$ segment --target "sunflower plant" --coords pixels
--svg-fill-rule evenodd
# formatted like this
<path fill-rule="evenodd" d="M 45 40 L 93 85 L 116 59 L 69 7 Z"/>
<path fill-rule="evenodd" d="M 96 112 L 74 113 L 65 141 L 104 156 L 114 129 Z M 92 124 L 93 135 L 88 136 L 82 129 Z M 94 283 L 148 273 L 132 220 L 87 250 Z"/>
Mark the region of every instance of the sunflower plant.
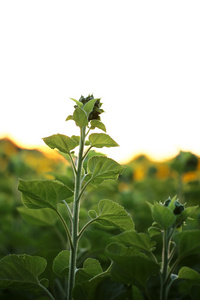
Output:
<path fill-rule="evenodd" d="M 84 226 L 80 227 L 80 209 L 82 197 L 88 186 L 96 187 L 105 181 L 110 180 L 116 180 L 123 171 L 124 167 L 112 159 L 102 155 L 92 155 L 88 160 L 88 155 L 93 148 L 116 147 L 119 145 L 106 133 L 106 128 L 100 119 L 103 112 L 101 100 L 90 95 L 85 98 L 82 95 L 79 100 L 71 98 L 75 103 L 73 113 L 66 118 L 66 121 L 72 120 L 79 129 L 80 134 L 69 136 L 62 134 L 56 134 L 43 138 L 44 142 L 52 149 L 57 149 L 64 157 L 70 161 L 73 172 L 73 185 L 68 185 L 59 180 L 24 180 L 20 179 L 18 188 L 21 193 L 24 206 L 34 212 L 34 217 L 42 218 L 49 222 L 52 217 L 52 211 L 59 218 L 64 228 L 66 239 L 66 248 L 60 251 L 53 261 L 52 270 L 57 276 L 60 281 L 59 285 L 62 292 L 58 298 L 54 291 L 48 290 L 48 280 L 40 277 L 47 265 L 46 259 L 42 257 L 23 254 L 18 255 L 12 254 L 3 258 L 0 263 L 0 288 L 23 288 L 38 291 L 43 291 L 50 299 L 73 299 L 73 292 L 76 282 L 76 275 L 80 277 L 80 272 L 77 265 L 77 255 L 80 241 L 88 227 L 95 223 L 105 227 L 115 227 L 121 230 L 132 229 L 134 225 L 131 216 L 125 211 L 123 207 L 110 200 L 104 199 L 99 202 L 98 207 L 98 211 L 88 210 L 89 220 Z M 91 278 L 99 273 L 103 272 L 98 261 L 88 257 L 85 263 Z M 103 132 L 94 133 L 96 128 Z M 75 156 L 75 148 L 78 148 L 78 154 Z M 95 263 L 97 266 L 96 271 L 93 271 Z"/>

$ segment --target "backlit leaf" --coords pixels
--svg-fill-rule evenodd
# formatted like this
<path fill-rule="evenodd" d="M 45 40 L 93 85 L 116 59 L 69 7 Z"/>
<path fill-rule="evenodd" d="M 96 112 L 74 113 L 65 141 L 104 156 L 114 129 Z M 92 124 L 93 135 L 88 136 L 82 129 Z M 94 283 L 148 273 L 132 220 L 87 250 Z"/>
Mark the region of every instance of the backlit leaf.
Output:
<path fill-rule="evenodd" d="M 119 146 L 110 136 L 104 133 L 93 133 L 89 136 L 89 140 L 92 147 L 100 148 L 105 147 L 114 147 Z"/>
<path fill-rule="evenodd" d="M 38 276 L 43 273 L 46 267 L 47 263 L 45 259 L 41 257 L 36 256 L 22 255 L 18 255 L 12 254 L 5 257 L 0 260 L 0 288 L 15 288 L 36 290 L 40 289 Z"/>
<path fill-rule="evenodd" d="M 21 191 L 22 195 L 22 200 L 25 205 L 29 208 L 35 209 L 42 208 L 50 208 L 55 210 L 57 209 L 57 205 L 60 201 L 64 200 L 68 201 L 66 202 L 72 201 L 72 199 L 65 200 L 70 197 L 74 194 L 73 193 L 67 186 L 62 183 L 58 181 L 52 180 L 37 180 L 25 181 L 21 179 L 20 178 L 18 189 Z"/>
<path fill-rule="evenodd" d="M 57 148 L 61 152 L 69 154 L 71 150 L 75 148 L 78 145 L 77 140 L 61 134 L 56 134 L 51 136 L 43 138 L 44 142 L 52 149 L 53 149 Z"/>
<path fill-rule="evenodd" d="M 100 184 L 105 180 L 112 179 L 116 180 L 121 173 L 123 172 L 124 168 L 124 167 L 119 164 L 115 161 L 109 158 L 101 156 L 94 156 L 89 159 L 87 167 L 88 174 L 86 178 L 86 180 L 88 179 L 92 180 L 92 184 L 96 186 Z"/>
<path fill-rule="evenodd" d="M 150 236 L 144 233 L 139 233 L 135 231 L 131 230 L 133 231 L 127 231 L 123 232 L 120 234 L 113 237 L 112 239 L 119 243 L 128 247 L 135 247 L 143 251 L 150 252 L 151 252 L 152 247 L 156 244 L 155 243 L 151 241 Z"/>
<path fill-rule="evenodd" d="M 99 128 L 100 129 L 104 131 L 105 133 L 106 131 L 106 127 L 105 126 L 101 121 L 97 120 L 91 120 L 90 125 L 91 123 L 91 129 Z"/>
<path fill-rule="evenodd" d="M 158 273 L 160 268 L 158 264 L 145 255 L 144 253 L 140 252 L 133 248 L 127 247 L 117 244 L 111 244 L 107 247 L 108 255 L 112 259 L 113 263 L 111 270 L 111 278 L 115 281 L 121 283 L 127 284 L 131 284 L 135 285 L 141 289 L 145 288 L 148 278 L 152 275 Z"/>
<path fill-rule="evenodd" d="M 96 212 L 97 217 L 96 215 L 95 222 L 96 222 L 101 225 L 106 226 L 113 226 L 118 228 L 122 230 L 130 230 L 134 229 L 134 224 L 130 214 L 126 212 L 126 210 L 120 205 L 110 200 L 101 200 L 98 205 L 98 212 Z M 89 210 L 89 213 L 90 217 L 94 216 L 94 212 L 92 209 L 92 213 L 91 215 Z"/>

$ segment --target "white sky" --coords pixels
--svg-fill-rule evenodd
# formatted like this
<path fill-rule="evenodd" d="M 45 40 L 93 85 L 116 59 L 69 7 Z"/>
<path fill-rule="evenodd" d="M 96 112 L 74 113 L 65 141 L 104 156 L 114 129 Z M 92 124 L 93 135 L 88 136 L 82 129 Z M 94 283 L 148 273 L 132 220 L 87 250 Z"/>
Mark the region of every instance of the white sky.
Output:
<path fill-rule="evenodd" d="M 0 126 L 0 137 L 9 134 L 20 142 L 30 146 L 45 145 L 40 138 L 60 132 L 69 136 L 74 134 L 72 122 L 65 122 L 65 118 L 72 113 L 74 104 L 68 97 L 78 98 L 82 95 L 86 96 L 90 93 L 102 98 L 103 107 L 106 113 L 102 115 L 102 120 L 106 125 L 108 134 L 119 143 L 121 147 L 101 151 L 119 161 L 141 152 L 151 155 L 155 159 L 164 159 L 177 153 L 179 149 L 190 151 L 200 155 L 200 50 L 200 1 L 170 0 L 166 1 L 102 0 L 59 1 L 43 0 L 1 0 L 0 5 L 0 101 L 1 105 Z"/>

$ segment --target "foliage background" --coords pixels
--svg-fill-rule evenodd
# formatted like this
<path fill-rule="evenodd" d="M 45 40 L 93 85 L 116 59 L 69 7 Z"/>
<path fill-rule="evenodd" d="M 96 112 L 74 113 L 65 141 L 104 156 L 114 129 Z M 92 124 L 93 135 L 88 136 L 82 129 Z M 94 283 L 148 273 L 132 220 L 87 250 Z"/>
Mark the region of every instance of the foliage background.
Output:
<path fill-rule="evenodd" d="M 68 163 L 63 157 L 59 155 L 43 153 L 37 150 L 22 149 L 16 145 L 9 139 L 2 139 L 0 142 L 0 241 L 0 258 L 12 253 L 19 254 L 23 254 L 38 255 L 46 258 L 48 262 L 48 266 L 45 272 L 44 276 L 50 280 L 50 287 L 55 277 L 50 270 L 54 257 L 59 253 L 61 249 L 65 249 L 65 244 L 63 238 L 63 229 L 53 212 L 45 222 L 41 215 L 40 227 L 34 218 L 34 214 L 28 214 L 22 209 L 21 196 L 17 188 L 19 178 L 26 179 L 44 178 L 49 179 L 57 179 L 71 184 L 72 173 Z M 164 201 L 170 196 L 177 194 L 182 203 L 187 203 L 187 206 L 199 205 L 200 200 L 200 158 L 193 155 L 190 153 L 182 152 L 177 156 L 170 160 L 163 162 L 158 162 L 152 161 L 144 155 L 138 156 L 125 165 L 125 171 L 117 181 L 110 181 L 102 184 L 96 189 L 89 188 L 85 193 L 80 214 L 83 225 L 89 218 L 87 212 L 90 209 L 95 209 L 99 200 L 107 198 L 117 202 L 123 206 L 132 216 L 135 223 L 135 227 L 138 232 L 147 232 L 148 228 L 152 223 L 152 219 L 149 207 L 146 202 L 155 202 Z M 78 263 L 81 267 L 83 262 L 87 257 L 98 258 L 104 270 L 109 266 L 109 260 L 105 252 L 105 247 L 110 243 L 111 233 L 113 229 L 105 231 L 97 225 L 92 225 L 87 231 L 84 238 L 80 241 L 80 250 L 78 254 Z M 187 221 L 186 229 L 200 229 L 200 209 L 197 209 L 192 220 Z M 12 295 L 5 294 L 2 290 L 0 293 L 2 299 L 8 299 Z M 189 264 L 194 265 L 194 260 L 198 257 L 194 256 Z M 24 294 L 24 299 L 32 299 L 30 295 L 28 296 Z M 158 245 L 157 250 L 159 254 L 159 246 L 160 240 L 156 240 Z"/>

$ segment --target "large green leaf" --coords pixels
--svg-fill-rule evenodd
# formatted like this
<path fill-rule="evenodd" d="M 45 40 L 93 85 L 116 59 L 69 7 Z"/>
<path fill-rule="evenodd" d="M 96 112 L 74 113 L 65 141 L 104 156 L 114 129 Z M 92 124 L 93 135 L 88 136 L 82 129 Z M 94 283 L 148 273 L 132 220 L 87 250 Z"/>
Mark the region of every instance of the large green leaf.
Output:
<path fill-rule="evenodd" d="M 75 110 L 73 114 L 73 120 L 75 121 L 76 125 L 80 127 L 81 128 L 85 126 L 87 126 L 88 122 L 88 117 L 86 113 L 83 109 L 78 106 Z"/>
<path fill-rule="evenodd" d="M 53 262 L 53 269 L 54 273 L 60 277 L 62 277 L 66 275 L 68 275 L 69 265 L 70 251 L 66 250 L 63 250 L 56 256 Z"/>
<path fill-rule="evenodd" d="M 143 253 L 133 248 L 127 247 L 117 244 L 111 244 L 107 247 L 108 255 L 112 259 L 113 263 L 111 270 L 111 277 L 114 281 L 125 284 L 132 284 L 142 289 L 146 289 L 145 288 L 147 281 L 150 276 L 158 273 L 160 268 L 158 264 Z"/>
<path fill-rule="evenodd" d="M 88 258 L 84 261 L 83 266 L 83 268 L 79 269 L 76 273 L 76 284 L 78 284 L 82 282 L 90 280 L 92 277 L 96 276 L 101 273 L 103 272 L 102 268 L 98 260 L 92 258 Z"/>
<path fill-rule="evenodd" d="M 43 273 L 46 267 L 47 263 L 45 259 L 41 257 L 36 256 L 22 255 L 18 255 L 12 254 L 7 256 L 0 260 L 0 288 L 18 288 L 36 290 L 40 289 L 41 282 L 39 281 L 38 276 Z"/>
<path fill-rule="evenodd" d="M 17 208 L 17 209 L 23 218 L 27 221 L 33 224 L 41 226 L 52 226 L 57 222 L 58 218 L 55 212 L 50 209 L 51 208 L 46 208 L 38 209 L 36 213 L 35 209 L 28 209 L 27 207 L 23 206 L 20 207 Z"/>
<path fill-rule="evenodd" d="M 122 230 L 133 230 L 134 228 L 134 224 L 130 214 L 126 212 L 126 210 L 120 205 L 110 200 L 101 200 L 98 205 L 98 212 L 91 210 L 89 212 L 90 217 L 95 220 L 98 224 L 105 226 L 113 226 L 118 228 Z"/>
<path fill-rule="evenodd" d="M 88 174 L 85 179 L 86 180 L 92 179 L 91 183 L 96 186 L 100 185 L 104 180 L 108 180 L 111 179 L 116 180 L 121 173 L 123 172 L 124 168 L 124 167 L 119 164 L 115 161 L 109 158 L 101 156 L 94 156 L 90 158 L 88 162 L 87 169 Z"/>
<path fill-rule="evenodd" d="M 127 231 L 123 232 L 120 234 L 113 237 L 112 239 L 119 243 L 128 247 L 132 247 L 137 248 L 143 251 L 150 252 L 152 251 L 152 248 L 155 244 L 155 242 L 152 242 L 149 235 L 148 235 L 144 233 L 139 233 L 135 231 L 131 230 L 133 231 Z"/>
<path fill-rule="evenodd" d="M 57 209 L 57 205 L 60 201 L 65 200 L 68 202 L 73 200 L 70 198 L 73 194 L 73 193 L 67 186 L 62 183 L 58 181 L 52 180 L 37 180 L 25 181 L 21 179 L 20 178 L 18 188 L 22 193 L 22 200 L 25 205 L 29 208 L 35 209 L 42 208 L 50 208 L 55 210 Z"/>
<path fill-rule="evenodd" d="M 72 149 L 73 149 L 79 144 L 75 138 L 74 139 L 64 135 L 60 134 L 56 134 L 51 136 L 43 138 L 44 142 L 52 149 L 56 148 L 60 151 L 64 153 L 65 153 L 69 154 Z"/>
<path fill-rule="evenodd" d="M 89 137 L 89 141 L 92 147 L 100 148 L 105 147 L 114 147 L 119 146 L 110 136 L 104 133 L 92 133 Z"/>
<path fill-rule="evenodd" d="M 178 233 L 175 235 L 174 236 L 174 241 L 176 244 L 178 251 L 178 256 L 179 260 L 180 260 L 187 256 L 200 253 L 200 230 L 186 230 L 188 231 L 183 231 Z"/>

